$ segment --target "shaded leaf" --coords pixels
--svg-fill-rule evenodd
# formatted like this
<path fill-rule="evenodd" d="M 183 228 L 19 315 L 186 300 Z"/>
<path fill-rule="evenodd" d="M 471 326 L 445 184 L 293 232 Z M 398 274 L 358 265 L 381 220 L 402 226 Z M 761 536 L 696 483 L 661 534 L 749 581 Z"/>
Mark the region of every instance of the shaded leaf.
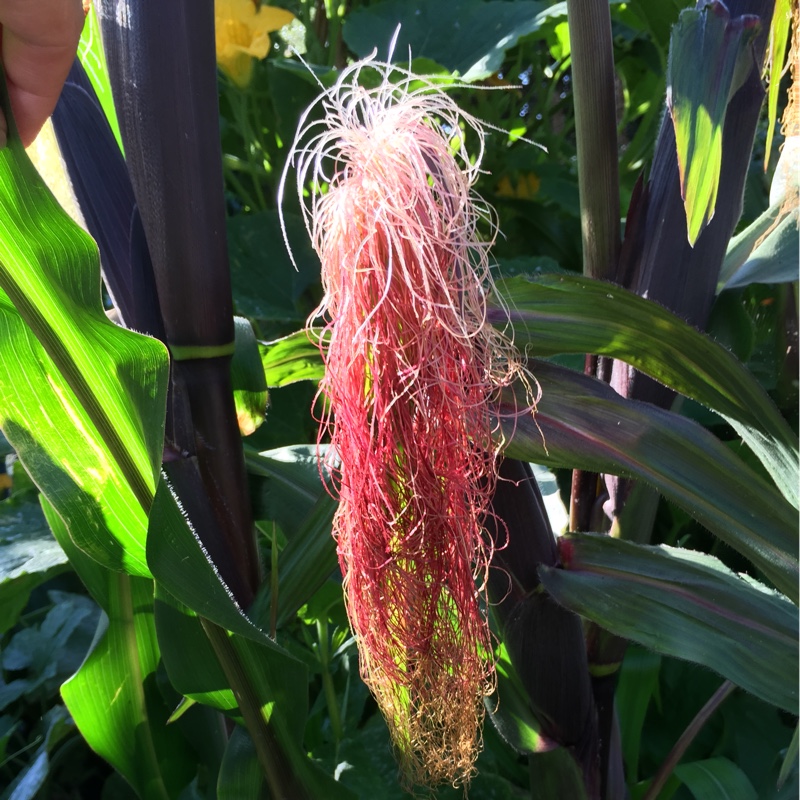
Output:
<path fill-rule="evenodd" d="M 550 18 L 566 16 L 566 3 L 559 3 L 547 8 L 545 3 L 529 0 L 481 2 L 477 0 L 459 0 L 443 5 L 435 0 L 424 0 L 412 4 L 399 0 L 386 0 L 381 3 L 357 9 L 348 15 L 343 27 L 343 39 L 359 57 L 366 57 L 376 47 L 381 58 L 385 57 L 398 25 L 400 29 L 393 57 L 400 62 L 408 59 L 409 47 L 412 56 L 428 58 L 450 70 L 459 73 L 466 82 L 484 79 L 501 68 L 505 52 L 516 44 L 519 39 L 537 30 Z"/>
<path fill-rule="evenodd" d="M 773 487 L 745 465 L 732 451 L 697 423 L 646 403 L 625 400 L 603 382 L 545 362 L 530 364 L 544 391 L 535 416 L 513 416 L 526 401 L 521 388 L 516 400 L 506 396 L 499 411 L 509 416 L 501 420 L 508 441 L 507 455 L 523 460 L 638 478 L 657 488 L 665 497 L 678 504 L 720 538 L 751 560 L 778 588 L 795 601 L 798 595 L 798 549 L 796 512 Z"/>
<path fill-rule="evenodd" d="M 277 212 L 266 211 L 253 214 L 234 216 L 228 220 L 229 255 L 235 307 L 238 313 L 248 317 L 271 322 L 290 323 L 296 328 L 303 324 L 316 303 L 303 300 L 303 293 L 319 280 L 319 261 L 313 251 L 301 218 L 297 215 L 285 214 L 287 233 L 299 271 L 291 261 L 285 247 Z"/>
<path fill-rule="evenodd" d="M 32 502 L 16 504 L 5 502 L 0 505 L 0 634 L 4 633 L 15 624 L 18 616 L 26 606 L 31 590 L 68 568 L 67 557 L 51 533 L 38 505 Z"/>
<path fill-rule="evenodd" d="M 657 694 L 661 659 L 660 654 L 632 646 L 627 651 L 621 668 L 618 686 L 615 695 L 615 700 L 618 711 L 624 761 L 629 782 L 634 783 L 638 780 L 639 757 L 645 717 L 652 698 Z"/>
<path fill-rule="evenodd" d="M 530 355 L 549 356 L 566 353 L 594 353 L 619 359 L 722 415 L 758 456 L 784 495 L 797 508 L 800 473 L 797 438 L 757 380 L 728 351 L 684 322 L 666 309 L 617 286 L 580 277 L 542 275 L 533 280 L 517 279 L 500 283 L 498 291 L 509 309 L 517 344 Z M 506 311 L 492 308 L 488 311 L 490 321 L 501 325 L 507 322 Z"/>
<path fill-rule="evenodd" d="M 702 761 L 697 761 L 679 765 L 674 773 L 692 793 L 696 800 L 758 800 L 758 795 L 746 775 L 736 764 L 725 758 L 712 758 Z"/>
<path fill-rule="evenodd" d="M 230 737 L 222 763 L 217 784 L 217 800 L 268 800 L 269 796 L 265 787 L 263 776 L 252 740 L 244 728 L 237 726 Z"/>
<path fill-rule="evenodd" d="M 50 754 L 55 748 L 73 729 L 73 724 L 63 706 L 57 705 L 47 710 L 44 716 L 44 720 L 46 731 L 44 740 L 35 753 L 33 759 L 19 774 L 3 794 L 3 800 L 34 800 L 48 778 L 50 766 Z"/>
<path fill-rule="evenodd" d="M 718 559 L 701 553 L 667 546 L 649 547 L 595 534 L 570 534 L 559 541 L 565 569 L 540 567 L 541 582 L 559 602 L 615 634 L 633 640 L 660 653 L 684 659 L 709 667 L 767 702 L 796 714 L 798 705 L 797 666 L 798 621 L 796 607 L 785 598 L 753 580 L 733 574 Z"/>
<path fill-rule="evenodd" d="M 795 727 L 790 745 L 788 748 L 781 767 L 778 779 L 778 789 L 782 788 L 792 771 L 797 769 L 798 751 L 798 743 L 800 739 L 800 722 Z"/>

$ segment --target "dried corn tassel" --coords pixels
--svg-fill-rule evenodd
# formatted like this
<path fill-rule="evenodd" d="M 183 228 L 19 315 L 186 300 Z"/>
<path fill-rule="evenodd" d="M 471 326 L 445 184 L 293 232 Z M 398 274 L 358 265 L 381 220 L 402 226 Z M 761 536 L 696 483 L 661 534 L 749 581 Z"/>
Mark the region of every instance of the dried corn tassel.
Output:
<path fill-rule="evenodd" d="M 322 263 L 324 298 L 316 313 L 326 324 L 325 377 L 319 388 L 328 401 L 319 436 L 329 436 L 341 464 L 338 479 L 340 502 L 334 523 L 349 617 L 358 642 L 362 675 L 386 718 L 403 772 L 412 783 L 468 782 L 480 746 L 484 696 L 493 691 L 492 639 L 482 608 L 491 547 L 481 530 L 497 474 L 491 407 L 501 388 L 525 374 L 511 341 L 485 322 L 486 294 L 491 285 L 487 243 L 479 240 L 476 229 L 482 219 L 494 236 L 494 214 L 471 190 L 480 168 L 465 152 L 462 124 L 474 129 L 483 149 L 482 127 L 428 80 L 369 59 L 345 70 L 336 85 L 319 98 L 325 116 L 321 122 L 303 122 L 292 152 L 300 197 L 308 181 L 329 188 L 305 201 L 306 224 Z M 358 81 L 366 69 L 381 80 L 377 88 L 363 89 Z"/>

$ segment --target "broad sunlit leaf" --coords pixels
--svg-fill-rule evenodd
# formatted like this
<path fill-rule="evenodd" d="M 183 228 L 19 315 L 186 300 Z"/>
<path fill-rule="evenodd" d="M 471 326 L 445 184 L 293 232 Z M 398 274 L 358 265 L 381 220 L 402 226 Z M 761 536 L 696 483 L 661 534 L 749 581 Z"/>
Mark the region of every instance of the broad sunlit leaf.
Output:
<path fill-rule="evenodd" d="M 144 553 L 147 511 L 154 494 L 163 446 L 164 415 L 168 369 L 167 351 L 160 343 L 114 325 L 106 318 L 101 302 L 99 261 L 95 243 L 67 216 L 44 187 L 15 136 L 0 154 L 0 337 L 5 347 L 0 363 L 0 425 L 33 479 L 64 519 L 72 537 L 79 547 L 107 566 L 148 576 Z"/>
<path fill-rule="evenodd" d="M 115 767 L 136 790 L 140 797 L 161 800 L 174 799 L 193 777 L 195 760 L 178 727 L 167 725 L 170 710 L 155 681 L 160 659 L 153 613 L 153 582 L 147 579 L 116 573 L 95 562 L 75 547 L 63 523 L 53 507 L 44 498 L 42 504 L 54 534 L 69 556 L 73 567 L 106 613 L 101 623 L 92 648 L 78 671 L 61 688 L 64 701 L 89 746 Z"/>
<path fill-rule="evenodd" d="M 693 244 L 715 213 L 722 160 L 722 132 L 729 97 L 738 89 L 745 72 L 739 73 L 752 55 L 748 47 L 751 34 L 758 22 L 758 16 L 746 15 L 732 19 L 726 6 L 718 0 L 712 0 L 697 9 L 688 9 L 682 12 L 671 38 L 667 80 L 667 103 L 674 125 L 681 190 L 686 212 L 689 243 Z"/>

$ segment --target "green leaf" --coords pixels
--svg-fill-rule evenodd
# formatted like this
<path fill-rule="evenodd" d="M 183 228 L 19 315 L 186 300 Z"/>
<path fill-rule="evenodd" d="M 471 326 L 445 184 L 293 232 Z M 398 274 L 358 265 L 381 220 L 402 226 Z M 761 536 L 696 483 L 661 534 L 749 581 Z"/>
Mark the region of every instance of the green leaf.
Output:
<path fill-rule="evenodd" d="M 742 287 L 754 283 L 784 283 L 798 280 L 798 266 L 797 247 L 799 214 L 796 207 L 779 217 L 760 242 L 752 251 L 746 261 L 727 278 L 723 288 L 728 289 Z M 772 206 L 765 214 L 769 214 L 776 206 Z M 740 235 L 747 234 L 749 228 Z M 785 205 L 785 199 L 780 205 Z"/>
<path fill-rule="evenodd" d="M 142 798 L 175 798 L 195 772 L 195 758 L 177 727 L 167 725 L 169 710 L 156 684 L 156 672 L 160 659 L 153 616 L 153 582 L 146 579 L 115 573 L 94 562 L 75 546 L 53 506 L 43 499 L 43 509 L 54 534 L 69 556 L 74 568 L 107 614 L 99 624 L 93 646 L 79 670 L 62 685 L 61 692 L 68 709 L 89 746 L 117 769 Z"/>
<path fill-rule="evenodd" d="M 634 783 L 638 780 L 639 758 L 642 733 L 646 714 L 652 698 L 657 694 L 661 660 L 658 654 L 631 645 L 627 651 L 622 665 L 615 700 L 619 719 L 624 761 L 629 782 Z"/>
<path fill-rule="evenodd" d="M 90 80 L 120 149 L 124 153 L 118 121 L 114 104 L 102 40 L 100 27 L 94 5 L 88 11 L 78 47 L 78 56 Z"/>
<path fill-rule="evenodd" d="M 68 568 L 67 557 L 51 533 L 37 503 L 29 502 L 16 504 L 8 501 L 0 503 L 0 635 L 16 624 L 18 616 L 26 606 L 31 590 Z"/>
<path fill-rule="evenodd" d="M 747 467 L 732 451 L 697 423 L 649 404 L 623 399 L 605 383 L 546 362 L 535 362 L 530 365 L 542 386 L 542 396 L 535 416 L 516 414 L 526 401 L 521 387 L 516 398 L 504 397 L 500 410 L 504 433 L 509 442 L 505 453 L 521 460 L 639 478 L 658 489 L 666 497 L 682 507 L 716 535 L 751 560 L 779 589 L 796 602 L 798 595 L 798 545 L 796 512 L 770 484 Z"/>
<path fill-rule="evenodd" d="M 752 53 L 749 46 L 752 31 L 759 19 L 747 14 L 732 20 L 725 5 L 717 0 L 712 0 L 698 9 L 687 9 L 682 12 L 671 38 L 667 80 L 667 102 L 674 126 L 681 191 L 685 206 L 689 242 L 693 245 L 704 228 L 714 215 L 722 160 L 722 132 L 729 98 L 735 93 L 744 77 L 743 68 L 752 64 Z"/>
<path fill-rule="evenodd" d="M 273 588 L 269 580 L 263 584 L 251 611 L 253 618 L 264 622 L 270 618 L 272 602 L 277 602 L 276 622 L 279 627 L 289 621 L 336 569 L 337 563 L 335 543 L 332 536 L 332 521 L 336 508 L 336 502 L 322 483 L 316 446 L 297 446 L 258 453 L 246 452 L 248 471 L 267 478 L 267 513 L 286 532 L 287 544 L 280 552 L 278 558 L 278 597 L 273 599 Z M 320 454 L 324 459 L 327 449 L 321 445 Z"/>
<path fill-rule="evenodd" d="M 559 541 L 564 568 L 539 567 L 540 576 L 545 587 L 560 603 L 611 632 L 664 654 L 704 665 L 770 703 L 797 715 L 798 629 L 797 609 L 786 598 L 749 578 L 735 575 L 716 558 L 701 553 L 667 546 L 649 547 L 595 534 L 570 534 Z"/>
<path fill-rule="evenodd" d="M 268 800 L 269 796 L 266 791 L 263 775 L 259 765 L 255 748 L 249 735 L 243 727 L 237 726 L 230 737 L 222 763 L 217 784 L 217 800 Z"/>
<path fill-rule="evenodd" d="M 101 304 L 99 260 L 95 243 L 61 210 L 33 168 L 15 135 L 0 153 L 0 338 L 11 357 L 0 359 L 0 425 L 36 484 L 55 506 L 78 546 L 109 567 L 148 576 L 145 560 L 146 515 L 154 492 L 162 454 L 168 366 L 167 352 L 160 343 L 116 326 L 106 318 Z"/>
<path fill-rule="evenodd" d="M 566 3 L 558 3 L 548 8 L 545 3 L 528 0 L 481 2 L 477 0 L 455 0 L 445 6 L 435 0 L 408 3 L 403 0 L 386 0 L 382 3 L 357 9 L 348 15 L 343 26 L 343 41 L 360 57 L 367 57 L 375 47 L 383 58 L 396 31 L 400 27 L 393 57 L 400 62 L 408 59 L 409 47 L 412 57 L 426 57 L 461 75 L 464 81 L 483 80 L 501 68 L 506 51 L 514 46 L 520 38 L 536 31 L 550 18 L 566 16 Z"/>
<path fill-rule="evenodd" d="M 240 317 L 235 317 L 235 349 L 231 366 L 231 373 L 237 417 L 240 432 L 245 436 L 251 434 L 264 422 L 268 397 L 266 380 L 257 342 L 250 321 Z"/>
<path fill-rule="evenodd" d="M 725 758 L 719 757 L 680 765 L 673 772 L 692 793 L 696 800 L 758 800 L 758 795 L 744 772 L 736 764 Z"/>
<path fill-rule="evenodd" d="M 260 343 L 259 347 L 267 384 L 271 388 L 278 388 L 303 380 L 318 381 L 325 375 L 319 345 L 312 339 L 313 333 L 302 330 L 285 337 L 271 342 Z"/>
<path fill-rule="evenodd" d="M 798 440 L 760 384 L 728 351 L 662 307 L 617 286 L 580 277 L 542 275 L 534 279 L 516 279 L 501 283 L 498 288 L 503 304 L 509 308 L 517 345 L 531 355 L 544 357 L 568 353 L 591 353 L 620 359 L 684 395 L 714 410 L 727 420 L 763 463 L 784 495 L 797 509 L 799 504 L 800 468 L 798 464 Z M 490 308 L 488 317 L 492 323 L 507 324 L 508 316 L 501 308 Z"/>
<path fill-rule="evenodd" d="M 768 165 L 777 118 L 777 111 L 781 80 L 784 71 L 791 19 L 791 0 L 776 0 L 771 22 L 767 61 L 769 66 L 768 95 L 767 107 L 768 111 L 768 122 L 766 128 L 766 136 L 764 168 Z"/>
<path fill-rule="evenodd" d="M 312 299 L 303 297 L 307 290 L 319 280 L 319 261 L 311 246 L 300 215 L 284 214 L 287 232 L 297 267 L 292 263 L 286 250 L 277 211 L 266 211 L 253 214 L 233 216 L 228 221 L 229 258 L 234 301 L 237 313 L 252 319 L 292 325 L 291 330 L 303 324 L 316 304 Z"/>
<path fill-rule="evenodd" d="M 162 479 L 156 494 L 151 514 L 152 535 L 148 539 L 148 562 L 157 581 L 157 594 L 160 604 L 158 630 L 168 672 L 175 687 L 188 696 L 244 719 L 253 735 L 265 737 L 261 743 L 278 774 L 288 770 L 288 784 L 295 792 L 308 791 L 311 797 L 349 798 L 349 794 L 307 758 L 302 748 L 302 737 L 307 711 L 307 678 L 305 666 L 252 623 L 239 607 L 212 564 L 167 482 Z M 202 630 L 211 644 L 200 644 Z"/>

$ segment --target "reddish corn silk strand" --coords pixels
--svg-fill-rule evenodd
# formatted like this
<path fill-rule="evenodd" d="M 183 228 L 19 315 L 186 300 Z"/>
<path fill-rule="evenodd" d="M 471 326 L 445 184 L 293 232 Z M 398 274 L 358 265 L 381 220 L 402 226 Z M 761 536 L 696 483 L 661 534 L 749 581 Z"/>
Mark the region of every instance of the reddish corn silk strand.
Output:
<path fill-rule="evenodd" d="M 497 476 L 496 421 L 491 414 L 502 389 L 518 378 L 531 385 L 511 340 L 486 322 L 486 297 L 492 286 L 487 243 L 477 236 L 481 221 L 496 235 L 494 213 L 471 191 L 480 169 L 484 133 L 478 121 L 466 114 L 430 80 L 371 59 L 349 67 L 312 107 L 322 106 L 323 120 L 310 122 L 307 110 L 291 152 L 307 228 L 321 261 L 324 298 L 311 319 L 323 318 L 322 351 L 326 372 L 319 389 L 325 400 L 319 440 L 329 437 L 340 466 L 336 468 L 339 503 L 334 526 L 349 618 L 358 643 L 362 675 L 387 721 L 400 763 L 409 783 L 467 783 L 480 748 L 485 696 L 494 691 L 493 642 L 483 610 L 491 547 L 482 529 Z M 465 151 L 463 126 L 473 129 L 480 146 L 474 162 Z M 367 68 L 381 80 L 376 88 L 364 89 L 358 81 Z M 307 183 L 328 189 L 303 195 Z"/>

